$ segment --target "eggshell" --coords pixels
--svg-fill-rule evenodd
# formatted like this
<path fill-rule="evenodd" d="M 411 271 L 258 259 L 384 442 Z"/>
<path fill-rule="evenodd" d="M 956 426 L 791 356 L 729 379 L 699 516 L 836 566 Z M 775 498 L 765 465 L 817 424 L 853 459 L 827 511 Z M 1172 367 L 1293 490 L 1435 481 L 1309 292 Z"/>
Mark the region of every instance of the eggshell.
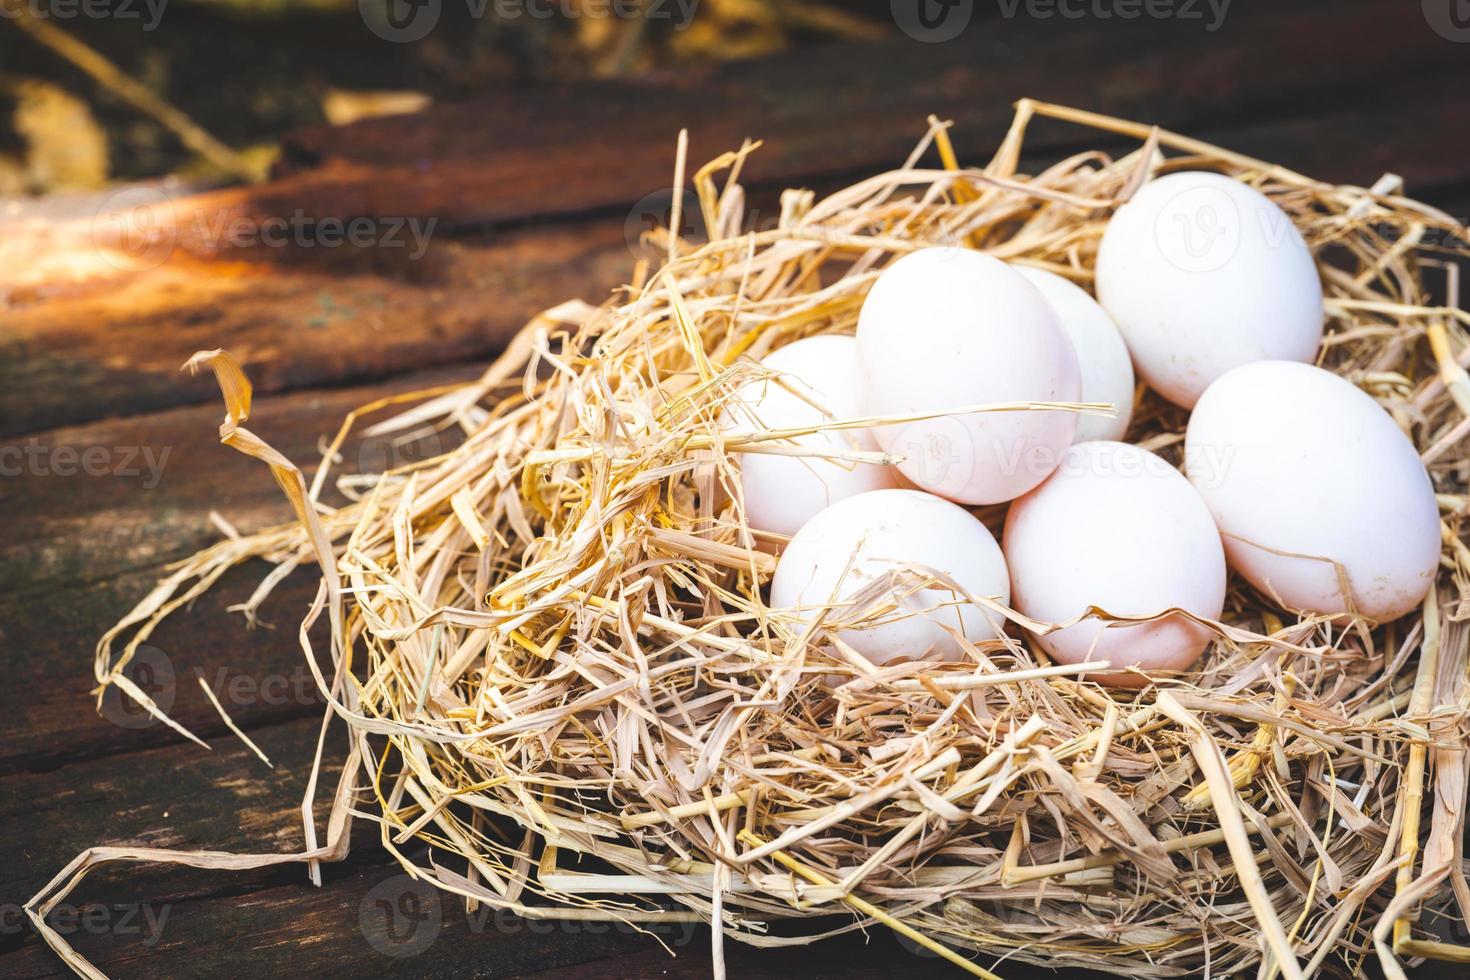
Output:
<path fill-rule="evenodd" d="M 1102 440 L 1120 440 L 1126 432 L 1132 414 L 1135 380 L 1129 351 L 1115 324 L 1098 302 L 1082 288 L 1060 275 L 1032 267 L 1016 265 L 1014 269 L 1038 289 L 1055 312 L 1077 355 L 1081 374 L 1081 401 L 1109 403 L 1114 406 L 1116 418 L 1090 414 L 1079 415 L 1074 443 Z"/>
<path fill-rule="evenodd" d="M 1234 369 L 1212 384 L 1196 406 L 1186 433 L 1186 470 L 1222 530 L 1229 563 L 1255 586 L 1290 610 L 1326 614 L 1355 611 L 1372 621 L 1389 621 L 1419 606 L 1437 571 L 1442 540 L 1434 489 L 1412 443 L 1374 399 L 1349 382 L 1326 370 L 1292 362 L 1261 362 Z"/>
<path fill-rule="evenodd" d="M 876 580 L 908 568 L 923 576 L 937 572 L 948 576 L 971 596 L 995 597 L 1002 603 L 1009 602 L 1009 580 L 1000 548 L 987 528 L 963 508 L 925 492 L 889 488 L 847 498 L 822 511 L 797 532 L 780 558 L 770 589 L 771 607 L 797 611 L 797 616 L 814 617 L 823 606 L 851 598 Z M 899 610 L 884 613 L 869 627 L 842 630 L 841 638 L 877 665 L 897 658 L 956 659 L 962 650 L 951 629 L 976 642 L 997 637 L 1002 619 L 947 587 L 934 587 L 915 592 L 899 583 Z M 830 623 L 854 619 L 857 611 L 836 606 L 824 621 Z"/>
<path fill-rule="evenodd" d="M 1123 335 L 1140 377 L 1168 400 L 1191 408 L 1206 387 L 1231 368 L 1260 360 L 1312 361 L 1321 342 L 1324 319 L 1321 285 L 1311 254 L 1290 218 L 1266 196 L 1239 181 L 1214 173 L 1178 172 L 1147 183 L 1111 218 L 1100 244 L 1096 265 L 1096 295 Z"/>
<path fill-rule="evenodd" d="M 928 248 L 904 256 L 887 268 L 874 284 L 860 312 L 857 334 L 864 408 L 872 415 L 902 415 L 1016 401 L 1076 401 L 1081 391 L 1077 358 L 1050 305 L 1023 276 L 993 257 L 962 248 Z M 994 503 L 1014 498 L 1045 479 L 1076 432 L 1078 414 L 1058 409 L 964 414 L 885 426 L 876 431 L 879 444 L 903 459 L 898 468 L 916 485 L 947 498 L 969 504 Z"/>
<path fill-rule="evenodd" d="M 1220 617 L 1226 590 L 1226 564 L 1219 534 L 1204 501 L 1180 472 L 1159 456 L 1123 442 L 1099 441 L 1072 445 L 1056 471 L 1042 484 L 1010 506 L 1002 540 L 1017 611 L 1046 623 L 1066 623 L 1095 606 L 1117 616 L 1151 616 L 1175 607 L 1212 620 Z M 1132 687 L 1147 683 L 1139 674 L 1113 671 L 1132 666 L 1144 671 L 1183 671 L 1193 664 L 1211 641 L 1210 631 L 1178 613 L 1150 623 L 1110 626 L 1091 618 L 1038 638 L 1041 645 L 1060 663 L 1107 660 L 1114 669 L 1091 676 L 1110 685 Z"/>
<path fill-rule="evenodd" d="M 797 428 L 861 416 L 856 342 L 849 336 L 825 335 L 796 341 L 769 354 L 760 363 L 781 377 L 751 382 L 736 393 L 736 404 L 726 411 L 725 424 L 732 431 Z M 855 494 L 894 486 L 891 468 L 885 465 L 746 451 L 737 455 L 747 523 L 754 529 L 789 536 L 824 507 Z M 833 452 L 849 450 L 878 451 L 878 445 L 870 429 L 814 432 L 780 443 Z"/>

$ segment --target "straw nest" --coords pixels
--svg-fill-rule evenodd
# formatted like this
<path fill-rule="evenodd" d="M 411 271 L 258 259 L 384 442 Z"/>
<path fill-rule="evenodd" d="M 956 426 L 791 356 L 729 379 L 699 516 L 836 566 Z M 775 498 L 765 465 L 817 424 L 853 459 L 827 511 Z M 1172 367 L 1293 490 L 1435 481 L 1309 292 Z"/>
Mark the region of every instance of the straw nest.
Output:
<path fill-rule="evenodd" d="M 223 441 L 268 463 L 296 508 L 298 523 L 226 540 L 182 565 L 98 646 L 97 677 L 150 704 L 123 669 L 157 622 L 248 557 L 278 564 L 246 613 L 294 566 L 318 564 L 322 583 L 299 637 L 329 707 L 324 765 L 348 738 L 325 844 L 309 818 L 302 854 L 230 855 L 100 847 L 81 856 L 29 908 L 42 914 L 96 863 L 170 859 L 224 869 L 341 857 L 353 816 L 380 822 L 383 842 L 416 875 L 473 901 L 537 916 L 713 920 L 716 970 L 723 937 L 772 946 L 880 923 L 984 976 L 1000 956 L 1142 976 L 1306 975 L 1376 959 L 1391 977 L 1418 957 L 1470 960 L 1437 926 L 1470 910 L 1460 851 L 1466 784 L 1467 627 L 1470 396 L 1468 315 L 1458 309 L 1453 257 L 1466 229 L 1444 214 L 1404 197 L 1391 174 L 1370 189 L 1334 185 L 1149 127 L 1023 100 L 1008 136 L 984 168 L 961 167 L 938 120 L 903 165 L 824 198 L 788 190 L 776 226 L 749 230 L 739 179 L 753 143 L 691 176 L 708 242 L 653 234 L 660 257 L 602 307 L 571 302 L 535 318 L 477 383 L 431 392 L 370 431 L 454 433 L 455 448 L 427 461 L 338 484 L 352 500 L 336 508 L 320 501 L 359 414 L 347 420 L 311 480 L 244 428 L 250 386 L 225 353 L 203 353 L 227 396 Z M 893 256 L 930 244 L 965 245 L 1087 282 L 1099 237 L 1113 209 L 1151 175 L 1174 169 L 1216 169 L 1260 188 L 1294 219 L 1319 261 L 1330 325 L 1320 362 L 1371 393 L 1414 439 L 1438 489 L 1445 537 L 1440 577 L 1420 613 L 1386 625 L 1296 617 L 1234 579 L 1217 638 L 1197 668 L 1138 692 L 1104 689 L 1045 659 L 1014 612 L 1011 636 L 969 648 L 964 662 L 872 666 L 833 639 L 836 629 L 891 609 L 892 589 L 875 589 L 808 629 L 761 598 L 775 562 L 744 525 L 732 451 L 793 452 L 789 431 L 728 435 L 717 418 L 764 353 L 805 335 L 851 332 L 866 291 Z M 1029 176 L 1017 171 L 1027 127 L 1043 117 L 1084 125 L 1126 155 L 1082 151 Z M 1177 459 L 1186 415 L 1144 392 L 1129 439 Z M 917 570 L 893 576 L 894 590 L 933 582 Z M 419 864 L 403 851 L 412 837 L 433 845 Z M 1002 509 L 976 511 L 994 529 Z"/>

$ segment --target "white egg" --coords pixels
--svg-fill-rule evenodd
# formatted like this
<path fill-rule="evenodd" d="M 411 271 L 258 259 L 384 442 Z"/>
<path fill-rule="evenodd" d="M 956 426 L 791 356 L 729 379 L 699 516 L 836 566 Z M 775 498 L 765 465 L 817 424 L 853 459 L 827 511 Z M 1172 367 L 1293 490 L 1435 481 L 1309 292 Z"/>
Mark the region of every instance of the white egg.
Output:
<path fill-rule="evenodd" d="M 1236 368 L 1211 385 L 1196 405 L 1186 433 L 1186 471 L 1212 512 L 1221 531 L 1230 564 L 1262 592 L 1291 610 L 1327 614 L 1355 611 L 1372 621 L 1388 621 L 1414 609 L 1426 595 L 1438 567 L 1441 527 L 1433 487 L 1412 443 L 1389 415 L 1364 391 L 1326 370 L 1293 362 L 1261 362 Z"/>
<path fill-rule="evenodd" d="M 1132 413 L 1135 382 L 1129 351 L 1115 324 L 1098 302 L 1082 288 L 1062 276 L 1038 268 L 1016 265 L 1015 269 L 1041 292 L 1055 312 L 1077 355 L 1081 376 L 1081 401 L 1110 403 L 1115 407 L 1116 418 L 1090 414 L 1079 415 L 1074 443 L 1121 439 L 1126 432 Z"/>
<path fill-rule="evenodd" d="M 1311 254 L 1289 216 L 1260 192 L 1227 176 L 1203 172 L 1178 172 L 1147 183 L 1111 218 L 1100 244 L 1096 265 L 1096 295 L 1123 335 L 1140 377 L 1168 400 L 1190 408 L 1210 383 L 1235 366 L 1262 360 L 1312 361 L 1320 344 L 1324 322 L 1321 285 Z"/>
<path fill-rule="evenodd" d="M 923 579 L 940 572 L 970 595 L 1009 602 L 1009 579 L 1000 549 L 988 529 L 964 508 L 919 490 L 888 489 L 852 496 L 821 512 L 799 530 L 783 552 L 771 585 L 771 607 L 794 611 L 808 621 L 830 604 L 834 607 L 823 620 L 827 624 L 866 622 L 862 628 L 843 629 L 841 638 L 877 665 L 897 658 L 956 659 L 963 649 L 954 632 L 976 642 L 996 637 L 1003 625 L 1002 618 L 945 586 L 915 590 L 896 574 L 907 571 Z M 841 604 L 867 589 L 876 589 L 878 598 L 859 607 Z"/>
<path fill-rule="evenodd" d="M 927 248 L 902 257 L 886 269 L 873 286 L 861 310 L 857 333 L 864 405 L 870 415 L 908 415 L 996 403 L 1026 401 L 1077 401 L 1081 389 L 1077 358 L 1055 315 L 1037 289 L 1013 269 L 993 257 L 963 248 Z M 941 496 L 972 505 L 1010 500 L 1039 483 L 1051 471 L 1076 432 L 1078 414 L 1060 409 L 1006 412 L 977 412 L 885 426 L 877 431 L 877 440 L 888 451 L 904 458 L 898 467 L 912 483 Z"/>
<path fill-rule="evenodd" d="M 798 340 L 769 354 L 760 363 L 780 376 L 752 382 L 737 392 L 735 403 L 726 411 L 725 426 L 735 432 L 805 427 L 861 416 L 856 343 L 852 337 L 831 335 Z M 795 456 L 761 452 L 738 453 L 742 494 L 747 521 L 753 529 L 790 536 L 821 509 L 854 494 L 895 486 L 889 466 L 808 456 Z M 870 428 L 817 432 L 769 445 L 776 447 L 796 446 L 835 453 L 853 450 L 877 452 L 879 447 Z"/>
<path fill-rule="evenodd" d="M 1101 441 L 1073 445 L 1048 480 L 1010 506 L 1002 538 L 1016 610 L 1044 623 L 1068 623 L 1094 606 L 1116 616 L 1147 617 L 1176 607 L 1207 619 L 1219 619 L 1226 591 L 1226 564 L 1219 534 L 1204 501 L 1181 473 L 1159 456 L 1129 444 Z M 1105 683 L 1124 687 L 1143 686 L 1145 678 L 1122 669 L 1179 672 L 1193 665 L 1213 636 L 1208 629 L 1177 613 L 1150 623 L 1109 626 L 1090 618 L 1038 638 L 1042 646 L 1059 662 L 1071 664 L 1107 660 L 1112 669 L 1091 676 Z"/>

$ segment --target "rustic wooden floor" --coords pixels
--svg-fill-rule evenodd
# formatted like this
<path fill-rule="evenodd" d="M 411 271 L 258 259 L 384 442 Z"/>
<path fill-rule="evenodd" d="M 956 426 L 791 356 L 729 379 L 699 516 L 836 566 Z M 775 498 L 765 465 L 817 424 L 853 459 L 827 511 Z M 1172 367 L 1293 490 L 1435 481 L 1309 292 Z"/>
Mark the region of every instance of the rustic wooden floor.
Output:
<path fill-rule="evenodd" d="M 172 698 L 171 714 L 213 743 L 208 753 L 110 703 L 100 717 L 89 695 L 95 638 L 151 586 L 165 564 L 217 539 L 211 509 L 246 529 L 287 518 L 287 510 L 265 469 L 216 443 L 220 409 L 212 383 L 176 371 L 194 349 L 227 346 L 244 360 L 258 388 L 252 429 L 304 464 L 347 409 L 387 393 L 470 376 L 531 313 L 570 296 L 597 301 L 628 275 L 643 211 L 663 210 L 677 128 L 690 127 L 692 161 L 701 161 L 754 135 L 767 141 L 744 175 L 757 205 L 773 216 L 778 188 L 796 184 L 827 190 L 901 160 L 931 112 L 952 119 L 962 159 L 985 161 L 1023 94 L 1162 124 L 1331 180 L 1369 185 L 1387 169 L 1403 176 L 1410 193 L 1463 218 L 1470 207 L 1470 33 L 1435 28 L 1417 2 L 1305 0 L 1288 5 L 1237 2 L 1217 32 L 1187 20 L 1003 19 L 986 3 L 958 41 L 832 47 L 609 84 L 568 85 L 434 110 L 424 115 L 293 135 L 280 178 L 265 188 L 223 191 L 175 204 L 202 217 L 157 267 L 114 269 L 76 246 L 77 227 L 20 222 L 0 231 L 0 510 L 7 532 L 0 546 L 0 829 L 0 977 L 56 977 L 62 965 L 27 925 L 18 907 L 82 848 L 107 841 L 224 849 L 300 849 L 299 802 L 321 712 L 294 643 L 294 623 L 313 589 L 307 574 L 288 581 L 265 610 L 276 629 L 249 630 L 224 607 L 247 597 L 265 568 L 243 569 L 154 636 L 141 681 Z M 467 917 L 459 903 L 416 893 L 364 826 L 350 858 L 312 889 L 299 866 L 236 876 L 143 868 L 90 880 L 59 927 L 101 969 L 120 976 L 691 977 L 708 974 L 708 932 L 670 932 L 654 940 L 610 929 Z M 208 247 L 214 218 L 289 216 L 299 208 L 308 218 L 438 219 L 427 253 L 412 260 L 405 249 Z M 950 968 L 877 933 L 769 954 L 729 948 L 732 976 L 926 977 Z M 197 672 L 277 764 L 268 771 L 230 735 L 198 689 Z M 1040 162 L 1096 142 L 1076 128 L 1036 126 L 1030 148 Z M 348 454 L 371 464 L 390 449 L 371 443 Z M 1008 977 L 1054 975 L 1001 966 Z"/>

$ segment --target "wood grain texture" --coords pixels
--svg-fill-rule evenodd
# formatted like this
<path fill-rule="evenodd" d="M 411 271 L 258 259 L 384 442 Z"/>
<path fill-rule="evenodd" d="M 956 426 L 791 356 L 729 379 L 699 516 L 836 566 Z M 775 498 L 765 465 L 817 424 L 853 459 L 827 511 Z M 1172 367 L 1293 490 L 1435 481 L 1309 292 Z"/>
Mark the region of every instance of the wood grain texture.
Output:
<path fill-rule="evenodd" d="M 276 766 L 268 769 L 239 740 L 229 736 L 212 740 L 212 752 L 174 739 L 159 748 L 135 751 L 124 767 L 103 755 L 49 771 L 16 773 L 0 777 L 0 814 L 15 852 L 26 860 L 0 864 L 0 895 L 7 901 L 24 901 L 44 886 L 51 876 L 85 848 L 101 843 L 171 848 L 293 852 L 303 848 L 303 835 L 299 810 L 320 725 L 319 715 L 256 728 L 252 737 Z M 138 865 L 121 874 L 107 871 L 86 888 L 89 901 L 163 901 L 239 889 L 240 882 L 206 874 L 187 881 L 176 870 Z M 268 872 L 299 884 L 306 881 L 303 867 Z M 334 780 L 342 754 L 334 750 L 345 738 L 334 739 L 330 775 Z M 0 950 L 18 947 L 21 942 L 0 935 Z M 366 845 L 375 835 L 365 825 L 360 836 Z M 380 849 L 371 855 L 373 863 L 383 860 Z"/>
<path fill-rule="evenodd" d="M 744 175 L 767 225 L 780 187 L 807 184 L 826 189 L 899 162 L 921 133 L 927 113 L 955 119 L 955 141 L 966 162 L 983 162 L 1004 132 L 1014 99 L 1024 94 L 1160 123 L 1333 180 L 1366 184 L 1390 168 L 1421 190 L 1462 180 L 1470 133 L 1462 124 L 1470 104 L 1463 82 L 1463 50 L 1430 31 L 1416 7 L 1354 1 L 1330 7 L 1315 3 L 1285 9 L 1240 5 L 1216 33 L 1179 21 L 1000 20 L 946 45 L 902 41 L 824 48 L 752 62 L 705 66 L 634 80 L 561 86 L 347 126 L 310 129 L 290 137 L 285 172 L 270 185 L 153 201 L 148 226 L 171 228 L 162 260 L 143 247 L 140 269 L 85 215 L 66 233 L 47 226 L 35 250 L 50 255 L 51 273 L 0 285 L 7 329 L 0 336 L 0 436 L 209 400 L 209 384 L 177 378 L 176 365 L 200 347 L 227 346 L 241 357 L 263 393 L 357 382 L 406 370 L 489 356 L 529 315 L 571 296 L 598 302 L 631 275 L 638 233 L 666 211 L 675 132 L 690 125 L 693 165 L 754 136 L 766 140 Z M 1096 133 L 1038 122 L 1029 145 L 1042 154 L 1099 144 Z M 372 245 L 321 247 L 322 222 L 365 220 Z M 259 241 L 270 221 L 292 221 L 304 229 L 279 248 Z M 24 230 L 11 230 L 11 250 L 27 248 Z"/>
<path fill-rule="evenodd" d="M 432 239 L 418 261 L 393 251 L 391 268 L 374 270 L 374 248 L 302 255 L 302 250 L 257 248 L 246 256 L 210 260 L 178 251 L 156 268 L 13 296 L 0 344 L 0 435 L 28 433 L 120 414 L 132 414 L 214 399 L 212 380 L 179 375 L 179 365 L 196 350 L 225 346 L 239 357 L 261 392 L 270 393 L 385 377 L 416 368 L 485 358 L 536 312 L 574 296 L 600 302 L 631 270 L 632 262 L 620 223 L 601 222 L 505 233 L 469 243 Z"/>
<path fill-rule="evenodd" d="M 1241 112 L 1263 120 L 1371 98 L 1372 93 L 1405 78 L 1423 81 L 1460 68 L 1463 53 L 1430 30 L 1417 7 L 1354 0 L 1336 3 L 1238 4 L 1215 32 L 1193 19 L 983 18 L 950 43 L 922 44 L 901 37 L 868 45 L 831 45 L 752 62 L 687 66 L 614 85 L 581 82 L 512 98 L 493 97 L 435 109 L 412 117 L 364 121 L 344 128 L 313 128 L 295 134 L 286 143 L 290 193 L 257 205 L 279 211 L 304 192 L 343 214 L 431 214 L 457 225 L 514 221 L 537 215 L 621 209 L 668 184 L 674 133 L 683 126 L 690 130 L 690 160 L 696 164 L 753 137 L 765 143 L 749 174 L 752 182 L 797 183 L 828 173 L 868 173 L 903 159 L 930 113 L 956 120 L 953 137 L 962 156 L 984 161 L 1008 125 L 1013 101 L 1022 96 L 1087 107 L 1170 126 L 1193 127 Z"/>
<path fill-rule="evenodd" d="M 99 636 L 144 596 L 170 563 L 222 538 L 208 516 L 215 509 L 243 532 L 290 520 L 290 510 L 266 467 L 218 443 L 219 405 L 210 404 L 62 429 L 0 446 L 0 460 L 10 448 L 28 453 L 21 474 L 0 478 L 0 500 L 7 514 L 25 515 L 11 524 L 0 552 L 0 620 L 9 682 L 0 686 L 0 716 L 7 719 L 8 737 L 0 742 L 0 773 L 177 741 L 164 726 L 126 715 L 117 701 L 100 717 L 91 698 L 93 649 Z M 315 694 L 295 636 L 299 615 L 316 590 L 309 571 L 289 577 L 262 613 L 264 621 L 280 628 L 246 629 L 243 618 L 226 607 L 246 599 L 270 567 L 256 562 L 231 572 L 205 600 L 179 613 L 150 639 L 148 686 L 171 691 L 176 719 L 206 738 L 225 729 L 198 687 L 194 672 L 203 671 L 237 722 L 248 728 L 317 712 Z M 311 473 L 346 412 L 381 396 L 477 376 L 478 366 L 400 376 L 379 386 L 302 392 L 258 399 L 250 427 Z M 381 439 L 352 439 L 344 448 L 344 472 L 430 457 L 443 446 L 436 438 L 400 445 Z M 81 468 L 92 453 L 107 463 L 88 474 Z M 156 482 L 146 461 L 162 462 Z"/>

